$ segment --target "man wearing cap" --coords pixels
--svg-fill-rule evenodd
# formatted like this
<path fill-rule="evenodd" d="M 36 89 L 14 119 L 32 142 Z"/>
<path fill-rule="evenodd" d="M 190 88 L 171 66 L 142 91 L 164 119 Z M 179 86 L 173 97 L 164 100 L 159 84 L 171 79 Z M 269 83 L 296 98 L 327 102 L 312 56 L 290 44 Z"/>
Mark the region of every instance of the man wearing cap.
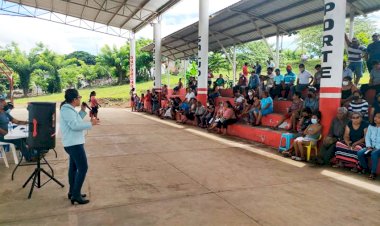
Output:
<path fill-rule="evenodd" d="M 371 72 L 373 68 L 373 61 L 380 61 L 380 48 L 379 35 L 378 33 L 374 33 L 372 37 L 373 42 L 372 43 L 368 45 L 366 52 L 365 58 L 367 59 L 367 63 L 368 71 Z"/>
<path fill-rule="evenodd" d="M 20 149 L 24 156 L 27 161 L 31 161 L 31 152 L 27 151 L 27 149 L 25 145 L 25 142 L 21 142 L 21 139 L 7 140 L 4 139 L 4 136 L 8 134 L 8 126 L 9 122 L 11 122 L 20 125 L 25 125 L 28 123 L 25 121 L 21 121 L 14 118 L 10 115 L 11 107 L 12 109 L 13 105 L 11 106 L 6 102 L 4 97 L 0 97 L 0 142 L 12 143 L 16 145 L 16 147 Z"/>
<path fill-rule="evenodd" d="M 311 109 L 313 113 L 319 110 L 319 100 L 317 96 L 316 95 L 316 88 L 314 87 L 309 87 L 307 96 L 304 101 L 304 105 L 303 108 L 307 108 L 307 107 Z"/>
<path fill-rule="evenodd" d="M 284 98 L 287 99 L 289 95 L 289 91 L 293 88 L 296 77 L 295 73 L 292 72 L 292 67 L 291 65 L 287 65 L 286 69 L 287 73 L 284 76 L 283 90 L 285 90 L 285 94 Z"/>
<path fill-rule="evenodd" d="M 359 81 L 363 74 L 363 68 L 362 55 L 366 50 L 365 46 L 361 46 L 359 43 L 358 39 L 354 37 L 351 41 L 349 39 L 346 33 L 345 36 L 345 40 L 347 44 L 347 48 L 348 58 L 349 63 L 348 68 L 354 73 L 355 77 L 354 83 L 357 85 Z"/>

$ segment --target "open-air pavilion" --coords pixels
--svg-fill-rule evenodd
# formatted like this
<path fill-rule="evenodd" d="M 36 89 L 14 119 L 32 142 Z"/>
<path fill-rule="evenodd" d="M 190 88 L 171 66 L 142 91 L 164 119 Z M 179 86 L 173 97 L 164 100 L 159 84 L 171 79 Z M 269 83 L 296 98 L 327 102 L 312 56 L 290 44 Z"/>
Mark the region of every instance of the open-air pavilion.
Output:
<path fill-rule="evenodd" d="M 274 150 L 255 142 L 209 134 L 202 130 L 161 120 L 144 114 L 131 112 L 127 109 L 101 109 L 101 124 L 86 134 L 86 146 L 90 168 L 83 190 L 91 200 L 91 204 L 73 207 L 67 199 L 67 189 L 59 187 L 52 183 L 41 189 L 36 189 L 31 200 L 27 200 L 27 190 L 20 188 L 31 168 L 21 167 L 16 173 L 14 182 L 10 180 L 10 172 L 0 163 L 0 224 L 7 225 L 335 225 L 380 225 L 380 220 L 378 216 L 380 187 L 379 181 L 370 182 L 364 177 L 328 167 L 316 168 L 302 162 L 296 162 L 279 156 Z M 332 51 L 329 56 L 330 61 L 322 62 L 326 72 L 321 91 L 322 105 L 326 114 L 331 116 L 336 112 L 337 101 L 340 97 L 340 88 L 342 67 L 344 22 L 349 13 L 344 12 L 349 8 L 353 15 L 360 15 L 380 9 L 380 0 L 349 0 L 348 8 L 344 0 L 325 0 L 313 0 L 243 1 L 226 9 L 227 15 L 213 15 L 209 29 L 208 0 L 200 0 L 200 23 L 199 30 L 193 26 L 170 41 L 161 40 L 159 18 L 160 14 L 178 1 L 98 1 L 94 0 L 48 1 L 15 1 L 21 9 L 26 6 L 41 8 L 51 14 L 58 12 L 84 22 L 100 18 L 97 23 L 137 32 L 144 23 L 150 23 L 157 16 L 154 26 L 155 33 L 156 89 L 160 90 L 160 53 L 173 59 L 182 58 L 198 53 L 200 61 L 199 95 L 207 95 L 207 51 L 224 48 L 245 42 L 293 32 L 300 28 L 323 22 L 325 26 L 325 36 L 332 35 L 333 41 L 324 45 L 324 51 Z M 55 177 L 67 184 L 68 158 L 61 144 L 57 141 L 58 158 L 51 152 L 46 155 L 55 171 Z M 277 4 L 290 11 L 296 7 L 300 8 L 292 13 L 305 12 L 303 20 L 296 24 L 287 13 L 277 13 L 285 18 L 260 17 L 270 12 Z M 228 30 L 228 22 L 223 29 L 215 26 L 230 20 L 241 28 L 235 31 L 242 36 L 237 37 Z M 16 109 L 13 113 L 16 118 L 26 118 L 26 109 Z M 134 24 L 127 26 L 128 18 L 136 18 Z M 195 38 L 195 43 L 187 45 L 186 40 Z M 133 82 L 134 68 L 131 66 L 131 77 Z M 161 3 L 149 9 L 149 4 Z M 326 116 L 325 125 L 332 119 Z M 122 13 L 127 11 L 131 12 L 128 17 Z M 307 21 L 307 15 L 316 20 Z M 212 20 L 219 17 L 222 23 Z M 64 19 L 60 23 L 72 22 Z M 90 26 L 93 31 L 98 26 Z M 143 12 L 146 8 L 151 14 Z M 259 10 L 251 15 L 252 10 Z M 331 27 L 331 20 L 336 25 Z"/>

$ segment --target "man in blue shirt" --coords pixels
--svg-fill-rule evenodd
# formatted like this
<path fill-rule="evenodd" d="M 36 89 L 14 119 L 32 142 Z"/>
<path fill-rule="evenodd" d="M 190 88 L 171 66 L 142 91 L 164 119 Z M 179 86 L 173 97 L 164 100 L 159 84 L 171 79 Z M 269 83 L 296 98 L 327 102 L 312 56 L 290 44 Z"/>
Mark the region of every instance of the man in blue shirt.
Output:
<path fill-rule="evenodd" d="M 255 73 L 260 76 L 262 68 L 258 61 L 256 63 L 256 69 Z"/>
<path fill-rule="evenodd" d="M 277 68 L 275 71 L 276 76 L 274 78 L 274 85 L 272 89 L 270 91 L 271 96 L 273 99 L 277 97 L 277 96 L 282 99 L 282 95 L 281 93 L 283 89 L 282 90 L 282 86 L 284 82 L 284 77 L 285 76 L 281 75 L 280 69 Z"/>
<path fill-rule="evenodd" d="M 375 33 L 372 37 L 373 43 L 369 44 L 366 51 L 366 55 L 368 71 L 371 72 L 373 68 L 373 61 L 380 61 L 380 47 L 379 34 Z"/>
<path fill-rule="evenodd" d="M 250 77 L 249 80 L 247 90 L 252 89 L 256 91 L 260 84 L 260 80 L 259 75 L 253 72 L 252 72 Z"/>
<path fill-rule="evenodd" d="M 287 99 L 289 95 L 289 92 L 292 88 L 293 90 L 294 83 L 296 79 L 296 77 L 295 73 L 292 72 L 292 67 L 291 65 L 287 65 L 286 69 L 287 73 L 284 76 L 284 82 L 282 86 L 282 90 L 285 90 L 285 94 L 284 99 Z"/>
<path fill-rule="evenodd" d="M 32 153 L 31 151 L 27 151 L 27 149 L 24 141 L 20 140 L 22 139 L 6 140 L 5 141 L 4 136 L 8 134 L 8 124 L 11 122 L 20 125 L 25 125 L 28 123 L 25 121 L 21 121 L 14 118 L 10 115 L 10 111 L 9 107 L 7 103 L 3 97 L 0 97 L 0 142 L 13 143 L 16 147 L 20 149 L 24 156 L 27 161 L 31 161 Z"/>

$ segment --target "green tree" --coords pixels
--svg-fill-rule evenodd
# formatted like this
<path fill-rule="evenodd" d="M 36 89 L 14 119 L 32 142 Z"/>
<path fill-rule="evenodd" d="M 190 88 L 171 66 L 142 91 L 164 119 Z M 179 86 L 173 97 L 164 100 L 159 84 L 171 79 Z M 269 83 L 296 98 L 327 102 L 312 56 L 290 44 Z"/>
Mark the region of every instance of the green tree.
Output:
<path fill-rule="evenodd" d="M 301 51 L 301 54 L 307 54 L 320 56 L 321 55 L 322 47 L 322 43 L 323 29 L 322 25 L 318 25 L 311 27 L 300 30 L 297 35 L 297 39 L 298 49 L 302 50 Z"/>
<path fill-rule="evenodd" d="M 16 43 L 12 42 L 11 44 L 6 46 L 0 53 L 0 57 L 4 59 L 4 60 L 13 71 L 18 74 L 20 81 L 19 79 L 19 84 L 23 91 L 25 97 L 28 93 L 30 86 L 30 82 L 31 74 L 33 70 L 31 66 L 31 63 L 28 58 L 26 54 L 26 53 L 21 51 Z"/>
<path fill-rule="evenodd" d="M 128 71 L 129 61 L 129 46 L 125 45 L 123 46 L 119 49 L 118 50 L 116 46 L 113 46 L 112 48 L 107 45 L 106 44 L 103 48 L 102 46 L 100 53 L 97 58 L 97 61 L 104 65 L 108 65 L 111 69 L 111 73 L 118 78 L 118 84 L 122 84 L 125 80 L 126 76 L 126 72 Z"/>
<path fill-rule="evenodd" d="M 70 59 L 75 58 L 84 62 L 88 65 L 95 65 L 96 63 L 96 56 L 93 55 L 87 52 L 83 51 L 75 51 L 65 56 L 65 59 Z M 77 65 L 80 66 L 79 61 Z"/>
<path fill-rule="evenodd" d="M 226 55 L 223 54 L 219 52 L 210 52 L 209 55 L 208 59 L 209 61 L 209 67 L 212 71 L 213 72 L 217 73 L 221 70 L 231 71 L 232 67 Z"/>

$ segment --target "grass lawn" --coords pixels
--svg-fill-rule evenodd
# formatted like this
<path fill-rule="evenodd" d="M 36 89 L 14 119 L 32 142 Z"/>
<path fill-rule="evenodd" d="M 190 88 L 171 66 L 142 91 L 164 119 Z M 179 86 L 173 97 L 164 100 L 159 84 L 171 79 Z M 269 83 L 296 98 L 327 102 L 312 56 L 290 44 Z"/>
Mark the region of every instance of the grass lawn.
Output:
<path fill-rule="evenodd" d="M 90 92 L 94 90 L 97 92 L 97 98 L 116 99 L 128 101 L 129 99 L 129 92 L 130 90 L 129 85 L 121 85 L 119 86 L 115 86 L 96 88 L 83 89 L 79 90 L 80 94 L 84 99 L 82 100 L 87 101 L 89 96 Z M 55 94 L 33 97 L 15 99 L 15 104 L 25 104 L 28 102 L 36 101 L 43 102 L 61 102 L 64 98 L 64 93 Z M 138 95 L 139 95 L 149 89 L 153 88 L 153 81 L 147 81 L 149 82 L 137 83 L 137 91 Z M 170 88 L 172 88 L 177 84 L 178 80 L 182 76 L 170 76 Z M 369 74 L 366 72 L 360 81 L 361 85 L 362 84 L 368 83 L 369 79 Z M 220 71 L 219 73 L 215 73 L 215 80 L 219 74 L 227 75 L 229 73 L 226 71 Z M 167 76 L 163 76 L 162 81 L 163 84 L 167 84 L 168 80 Z M 233 75 L 229 75 L 231 80 Z M 298 73 L 298 67 L 295 72 Z M 226 76 L 223 77 L 227 80 Z M 310 70 L 312 73 L 314 71 Z M 282 71 L 285 72 L 285 70 Z"/>
<path fill-rule="evenodd" d="M 80 95 L 83 97 L 83 101 L 88 101 L 89 96 L 90 92 L 94 90 L 97 94 L 97 98 L 124 99 L 122 100 L 128 101 L 129 99 L 130 85 L 121 85 L 119 86 L 111 86 L 107 87 L 95 88 L 83 89 L 79 90 Z M 23 98 L 15 99 L 15 104 L 25 104 L 29 102 L 35 101 L 42 102 L 60 102 L 64 100 L 64 96 L 63 92 L 58 94 L 54 94 L 34 97 Z M 138 95 L 153 87 L 153 81 L 147 81 L 149 82 L 137 83 L 137 91 Z M 173 88 L 177 84 L 179 76 L 170 76 L 170 87 Z M 166 76 L 162 78 L 162 84 L 167 84 L 168 78 Z"/>

